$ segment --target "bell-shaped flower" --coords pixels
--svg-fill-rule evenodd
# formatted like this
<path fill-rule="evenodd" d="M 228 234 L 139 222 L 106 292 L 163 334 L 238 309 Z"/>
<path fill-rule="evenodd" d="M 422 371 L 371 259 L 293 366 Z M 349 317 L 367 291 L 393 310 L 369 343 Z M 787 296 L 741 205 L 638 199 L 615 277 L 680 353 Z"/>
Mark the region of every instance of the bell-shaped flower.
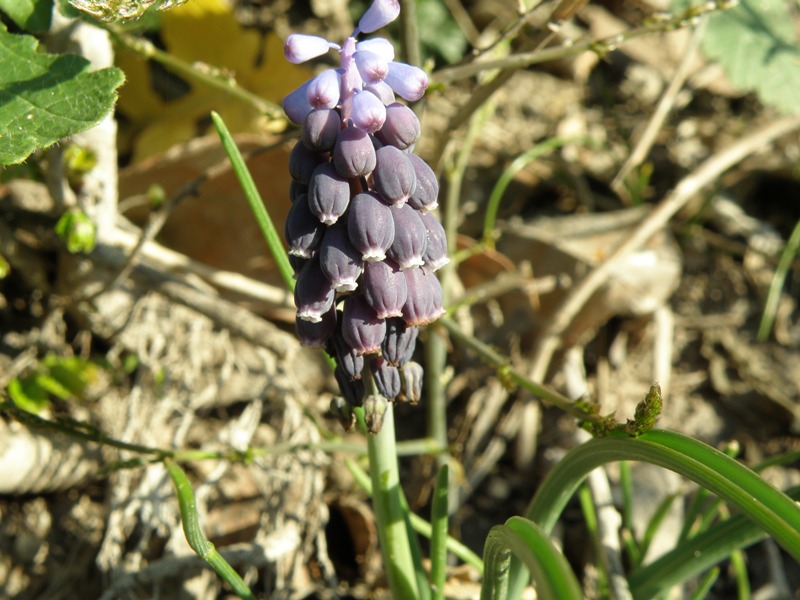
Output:
<path fill-rule="evenodd" d="M 419 330 L 418 327 L 406 325 L 404 321 L 400 318 L 391 318 L 386 320 L 387 324 L 387 331 L 384 339 L 382 343 L 382 355 L 386 361 L 395 366 L 401 366 L 411 359 L 414 351 Z"/>
<path fill-rule="evenodd" d="M 378 317 L 375 311 L 360 293 L 347 298 L 344 303 L 341 329 L 343 338 L 352 349 L 359 355 L 370 354 L 379 354 L 386 331 L 386 325 L 385 320 Z"/>
<path fill-rule="evenodd" d="M 301 194 L 293 203 L 287 215 L 285 226 L 285 238 L 289 246 L 289 254 L 308 259 L 315 256 L 326 231 L 324 224 L 310 211 L 306 194 Z"/>
<path fill-rule="evenodd" d="M 392 244 L 387 252 L 387 256 L 394 260 L 402 271 L 414 267 L 421 267 L 424 263 L 423 256 L 426 250 L 427 238 L 427 232 L 418 212 L 406 203 L 391 207 L 391 211 L 394 222 L 395 234 Z"/>
<path fill-rule="evenodd" d="M 324 225 L 333 225 L 346 211 L 350 201 L 350 188 L 348 180 L 339 174 L 332 163 L 324 162 L 314 169 L 309 183 L 308 202 L 310 210 Z"/>
<path fill-rule="evenodd" d="M 332 48 L 338 48 L 338 46 L 329 42 L 325 39 L 318 36 L 299 34 L 291 34 L 287 38 L 284 44 L 284 55 L 289 62 L 296 64 L 302 63 L 325 54 Z"/>
<path fill-rule="evenodd" d="M 384 144 L 394 146 L 402 150 L 404 150 L 414 145 L 418 140 L 420 136 L 420 123 L 414 112 L 408 107 L 399 103 L 393 102 L 386 106 L 386 117 L 383 126 L 380 131 L 376 133 L 376 137 Z"/>
<path fill-rule="evenodd" d="M 364 269 L 362 281 L 363 291 L 366 300 L 375 310 L 379 318 L 402 317 L 402 310 L 407 298 L 407 290 L 405 278 L 400 270 L 386 261 L 364 262 Z"/>
<path fill-rule="evenodd" d="M 286 95 L 282 102 L 282 108 L 289 119 L 294 123 L 300 125 L 303 123 L 306 116 L 312 109 L 312 107 L 308 100 L 308 88 L 313 80 L 313 78 L 305 82 L 298 88 Z"/>
<path fill-rule="evenodd" d="M 400 5 L 399 0 L 374 0 L 372 4 L 363 15 L 359 21 L 357 31 L 364 33 L 371 33 L 385 26 L 393 21 L 399 16 L 400 10 Z"/>
<path fill-rule="evenodd" d="M 401 378 L 402 390 L 398 399 L 407 401 L 412 404 L 417 404 L 421 398 L 424 373 L 422 366 L 414 361 L 408 361 L 401 369 Z"/>
<path fill-rule="evenodd" d="M 357 127 L 349 127 L 339 132 L 333 153 L 333 163 L 338 173 L 346 179 L 365 177 L 372 172 L 376 165 L 375 150 L 371 138 L 365 131 Z"/>
<path fill-rule="evenodd" d="M 377 357 L 370 360 L 370 368 L 377 388 L 381 395 L 390 400 L 395 399 L 401 392 L 401 378 L 400 373 L 397 367 L 392 365 L 382 358 Z"/>
<path fill-rule="evenodd" d="M 414 167 L 417 184 L 415 189 L 411 194 L 408 200 L 408 204 L 423 213 L 435 209 L 438 205 L 438 198 L 439 188 L 438 181 L 432 169 L 425 161 L 415 154 L 406 154 Z"/>
<path fill-rule="evenodd" d="M 297 318 L 314 323 L 322 322 L 324 316 L 333 306 L 335 293 L 330 282 L 321 270 L 318 259 L 314 258 L 309 261 L 298 274 L 297 281 L 294 292 L 294 299 L 297 310 Z"/>
<path fill-rule="evenodd" d="M 428 86 L 428 78 L 425 72 L 417 67 L 399 62 L 390 62 L 388 72 L 384 80 L 389 84 L 396 93 L 407 101 L 415 101 L 421 99 Z"/>
<path fill-rule="evenodd" d="M 344 220 L 339 220 L 334 224 L 327 228 L 322 239 L 319 251 L 320 265 L 323 272 L 327 276 L 336 292 L 351 292 L 358 287 L 357 281 L 362 272 L 362 259 L 361 254 L 351 243 L 348 236 L 347 225 Z"/>
<path fill-rule="evenodd" d="M 320 347 L 325 347 L 333 335 L 336 329 L 337 317 L 337 313 L 334 306 L 331 306 L 330 310 L 323 314 L 320 321 L 313 322 L 298 318 L 296 318 L 296 332 L 301 344 L 305 346 Z"/>
<path fill-rule="evenodd" d="M 395 236 L 395 227 L 390 208 L 381 201 L 379 197 L 371 193 L 358 193 L 351 199 L 348 217 L 348 231 L 351 242 L 362 254 L 362 259 L 366 261 L 383 261 L 386 257 L 386 251 L 390 248 Z"/>

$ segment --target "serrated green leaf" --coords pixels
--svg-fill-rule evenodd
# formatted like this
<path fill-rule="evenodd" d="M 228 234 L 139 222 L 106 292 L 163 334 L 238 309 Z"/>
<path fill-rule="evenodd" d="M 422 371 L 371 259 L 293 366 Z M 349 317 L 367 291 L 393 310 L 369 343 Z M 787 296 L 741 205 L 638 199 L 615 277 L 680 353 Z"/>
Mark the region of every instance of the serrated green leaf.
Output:
<path fill-rule="evenodd" d="M 116 99 L 116 89 L 124 80 L 124 73 L 115 67 L 89 72 L 90 63 L 81 57 L 68 54 L 56 55 L 37 52 L 38 41 L 31 36 L 10 34 L 0 25 L 0 90 L 0 165 L 20 163 L 36 149 L 46 147 L 65 137 L 85 130 L 99 123 L 112 108 Z"/>
<path fill-rule="evenodd" d="M 707 56 L 719 62 L 734 85 L 743 89 L 754 90 L 763 103 L 773 106 L 786 113 L 800 112 L 800 50 L 788 4 L 783 0 L 741 0 L 740 4 L 734 8 L 711 15 L 701 48 Z"/>
<path fill-rule="evenodd" d="M 18 27 L 25 30 L 35 32 L 43 32 L 48 30 L 50 26 L 53 6 L 53 0 L 0 0 L 0 11 L 5 12 Z"/>

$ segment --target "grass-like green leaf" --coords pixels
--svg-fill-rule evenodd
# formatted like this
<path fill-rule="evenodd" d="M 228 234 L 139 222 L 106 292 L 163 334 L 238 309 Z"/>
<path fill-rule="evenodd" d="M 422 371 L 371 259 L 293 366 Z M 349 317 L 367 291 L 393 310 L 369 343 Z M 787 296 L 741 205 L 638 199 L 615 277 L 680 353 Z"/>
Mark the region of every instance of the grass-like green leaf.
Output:
<path fill-rule="evenodd" d="M 121 69 L 110 68 L 89 72 L 90 63 L 82 57 L 68 54 L 60 55 L 37 52 L 38 41 L 31 36 L 11 34 L 0 23 L 0 99 L 0 165 L 14 164 L 22 161 L 36 149 L 46 147 L 67 136 L 86 130 L 99 123 L 111 110 L 116 100 L 116 89 L 125 81 Z"/>
<path fill-rule="evenodd" d="M 538 490 L 526 512 L 526 517 L 539 524 L 546 533 L 551 531 L 568 500 L 591 470 L 604 464 L 624 460 L 639 460 L 670 469 L 692 480 L 734 506 L 751 519 L 797 560 L 800 560 L 800 509 L 789 497 L 752 471 L 730 457 L 699 441 L 677 433 L 661 430 L 653 430 L 635 438 L 617 435 L 592 440 L 572 450 L 548 475 Z M 524 573 L 512 579 L 511 598 L 517 597 L 524 583 Z"/>
<path fill-rule="evenodd" d="M 485 575 L 482 589 L 481 600 L 504 600 L 508 597 L 509 561 L 512 553 L 526 565 L 532 575 L 536 585 L 537 597 L 546 600 L 566 600 L 583 598 L 581 589 L 570 566 L 564 556 L 555 546 L 546 533 L 535 522 L 519 517 L 512 517 L 505 524 L 493 527 L 486 541 L 484 553 Z"/>
<path fill-rule="evenodd" d="M 33 32 L 43 32 L 48 30 L 50 26 L 53 7 L 53 0 L 0 0 L 0 11 L 4 12 L 16 25 L 22 29 Z"/>
<path fill-rule="evenodd" d="M 705 54 L 719 62 L 734 85 L 743 89 L 755 91 L 761 101 L 786 113 L 800 112 L 800 49 L 788 3 L 783 0 L 740 0 L 739 6 L 711 15 L 702 45 Z"/>
<path fill-rule="evenodd" d="M 436 480 L 432 499 L 431 516 L 432 533 L 431 540 L 431 578 L 432 596 L 434 600 L 444 600 L 444 584 L 446 579 L 447 553 L 446 545 L 448 526 L 449 466 L 445 463 L 439 470 Z"/>

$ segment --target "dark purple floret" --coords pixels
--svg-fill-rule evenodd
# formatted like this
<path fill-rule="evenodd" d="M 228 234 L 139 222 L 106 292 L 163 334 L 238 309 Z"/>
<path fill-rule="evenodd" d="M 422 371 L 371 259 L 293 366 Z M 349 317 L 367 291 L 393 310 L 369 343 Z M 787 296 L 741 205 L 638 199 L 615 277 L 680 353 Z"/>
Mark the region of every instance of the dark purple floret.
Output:
<path fill-rule="evenodd" d="M 387 320 L 387 330 L 386 335 L 382 343 L 382 355 L 387 362 L 395 366 L 401 366 L 411 359 L 414 351 L 419 329 L 414 326 L 409 326 L 400 318 L 391 318 Z"/>
<path fill-rule="evenodd" d="M 337 314 L 333 305 L 329 310 L 323 314 L 319 322 L 312 322 L 297 318 L 295 322 L 297 335 L 302 345 L 316 347 L 325 347 L 328 342 L 335 333 L 337 321 Z"/>
<path fill-rule="evenodd" d="M 309 112 L 306 117 L 303 125 L 302 134 L 302 139 L 307 148 L 315 152 L 327 152 L 333 150 L 341 125 L 341 118 L 339 112 L 334 109 L 317 109 Z"/>
<path fill-rule="evenodd" d="M 314 171 L 310 181 L 308 196 L 309 209 L 323 224 L 332 225 L 346 212 L 350 199 L 350 186 L 348 180 L 337 172 L 332 163 L 327 162 L 318 166 Z"/>
<path fill-rule="evenodd" d="M 318 258 L 312 258 L 298 274 L 294 295 L 295 304 L 297 308 L 297 317 L 303 320 L 314 322 L 320 322 L 324 314 L 330 310 L 334 301 L 334 291 L 330 282 L 321 270 Z"/>
<path fill-rule="evenodd" d="M 299 273 L 302 269 L 309 261 L 309 259 L 303 258 L 295 255 L 289 254 L 288 258 L 291 266 L 294 272 L 294 279 L 296 280 Z"/>
<path fill-rule="evenodd" d="M 292 178 L 303 184 L 309 184 L 312 174 L 317 167 L 326 160 L 321 154 L 311 151 L 304 145 L 302 141 L 298 141 L 295 145 L 289 157 L 289 168 Z"/>
<path fill-rule="evenodd" d="M 338 365 L 334 370 L 334 375 L 339 385 L 340 390 L 346 401 L 352 406 L 356 407 L 362 405 L 364 400 L 364 385 L 362 380 L 351 380 Z"/>
<path fill-rule="evenodd" d="M 417 184 L 415 190 L 411 195 L 408 202 L 412 207 L 423 212 L 427 212 L 434 209 L 438 206 L 438 182 L 434 173 L 424 160 L 413 154 L 408 154 L 408 158 L 413 164 L 417 180 Z"/>
<path fill-rule="evenodd" d="M 423 267 L 426 272 L 434 272 L 451 261 L 447 256 L 447 243 L 444 228 L 436 217 L 430 212 L 420 214 L 421 219 L 426 228 L 427 236 L 427 241 L 426 250 L 423 256 L 424 263 Z"/>
<path fill-rule="evenodd" d="M 381 343 L 385 336 L 386 330 L 385 320 L 378 318 L 376 313 L 362 295 L 358 294 L 347 299 L 344 305 L 342 321 L 342 335 L 345 341 L 359 355 L 380 353 Z"/>
<path fill-rule="evenodd" d="M 322 270 L 331 282 L 335 291 L 340 292 L 350 292 L 356 289 L 358 279 L 362 272 L 362 262 L 361 253 L 353 247 L 348 236 L 347 225 L 343 220 L 339 220 L 336 224 L 329 226 L 325 232 L 320 248 L 320 263 Z"/>
<path fill-rule="evenodd" d="M 370 368 L 378 391 L 386 398 L 392 400 L 398 396 L 401 392 L 401 378 L 399 369 L 382 358 L 378 357 L 370 360 Z"/>
<path fill-rule="evenodd" d="M 301 194 L 293 203 L 287 215 L 285 226 L 285 237 L 289 247 L 289 254 L 303 258 L 312 258 L 316 253 L 319 247 L 326 229 L 316 216 L 310 211 L 306 194 Z"/>
<path fill-rule="evenodd" d="M 405 277 L 399 269 L 385 261 L 364 262 L 364 268 L 362 280 L 363 293 L 367 301 L 376 312 L 379 318 L 400 317 L 407 297 L 407 290 Z"/>
<path fill-rule="evenodd" d="M 408 292 L 407 301 L 403 308 L 403 319 L 407 325 L 418 326 L 425 325 L 434 321 L 443 315 L 442 304 L 442 289 L 435 275 L 425 273 L 421 267 L 414 267 L 403 272 L 406 278 Z"/>
<path fill-rule="evenodd" d="M 344 340 L 340 329 L 332 338 L 335 356 L 338 364 L 343 370 L 349 379 L 353 380 L 361 378 L 365 362 L 363 356 L 356 353 Z M 338 315 L 340 320 L 342 315 Z"/>
<path fill-rule="evenodd" d="M 420 136 L 420 123 L 416 115 L 409 107 L 399 103 L 390 103 L 386 109 L 386 117 L 383 125 L 380 131 L 376 133 L 376 137 L 385 144 L 397 147 L 399 149 L 404 150 L 414 145 L 418 140 Z"/>
<path fill-rule="evenodd" d="M 413 361 L 409 361 L 400 369 L 401 375 L 401 393 L 398 399 L 407 401 L 412 404 L 416 404 L 420 401 L 421 397 L 424 374 L 423 368 L 420 364 Z"/>
<path fill-rule="evenodd" d="M 364 401 L 364 416 L 365 424 L 369 433 L 374 434 L 379 433 L 382 428 L 385 414 L 388 408 L 388 401 L 384 396 L 374 394 L 367 397 Z"/>
<path fill-rule="evenodd" d="M 296 180 L 292 179 L 290 183 L 289 192 L 290 201 L 294 201 L 300 194 L 307 194 L 308 190 L 308 185 L 302 184 Z"/>
<path fill-rule="evenodd" d="M 365 192 L 357 194 L 351 199 L 348 220 L 348 233 L 351 241 L 357 250 L 361 251 L 363 260 L 368 261 L 376 261 L 385 260 L 386 252 L 390 247 L 395 237 L 395 226 L 390 207 L 383 203 L 377 195 Z"/>
<path fill-rule="evenodd" d="M 394 222 L 395 235 L 387 255 L 396 262 L 402 271 L 413 267 L 423 266 L 424 262 L 422 257 L 425 253 L 427 242 L 427 233 L 424 225 L 417 211 L 408 204 L 391 207 L 391 212 Z"/>
<path fill-rule="evenodd" d="M 338 173 L 346 179 L 364 177 L 371 173 L 375 167 L 375 151 L 369 135 L 357 127 L 350 127 L 339 132 L 333 153 L 333 162 Z"/>
<path fill-rule="evenodd" d="M 416 188 L 416 175 L 412 164 L 405 153 L 393 146 L 388 145 L 376 150 L 376 165 L 373 175 L 375 188 L 386 201 L 393 205 L 399 206 L 405 203 Z"/>

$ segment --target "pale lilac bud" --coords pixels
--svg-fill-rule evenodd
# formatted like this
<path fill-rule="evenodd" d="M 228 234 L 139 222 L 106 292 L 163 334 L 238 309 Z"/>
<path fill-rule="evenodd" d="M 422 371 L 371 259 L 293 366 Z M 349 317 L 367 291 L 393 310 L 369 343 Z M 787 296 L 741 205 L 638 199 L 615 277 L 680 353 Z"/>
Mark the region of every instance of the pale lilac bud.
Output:
<path fill-rule="evenodd" d="M 384 123 L 386 116 L 386 107 L 377 96 L 371 93 L 363 91 L 355 94 L 352 100 L 352 108 L 351 117 L 355 126 L 368 133 L 373 133 L 381 129 Z"/>
<path fill-rule="evenodd" d="M 340 74 L 334 69 L 327 69 L 312 79 L 307 91 L 307 100 L 312 107 L 319 109 L 323 108 L 332 109 L 339 103 L 341 86 L 340 81 Z"/>
<path fill-rule="evenodd" d="M 425 72 L 417 67 L 405 63 L 395 62 L 390 62 L 388 72 L 384 80 L 389 84 L 396 93 L 407 101 L 415 101 L 421 99 L 428 86 L 428 78 Z"/>
<path fill-rule="evenodd" d="M 386 411 L 388 410 L 388 401 L 384 396 L 372 394 L 368 396 L 364 401 L 364 418 L 365 424 L 369 433 L 374 434 L 379 433 L 382 428 Z"/>
<path fill-rule="evenodd" d="M 291 34 L 287 38 L 284 44 L 284 54 L 287 60 L 292 63 L 297 64 L 304 62 L 323 55 L 328 52 L 331 47 L 336 47 L 323 38 L 318 36 L 299 34 Z"/>
<path fill-rule="evenodd" d="M 321 322 L 323 316 L 332 308 L 334 301 L 334 291 L 330 282 L 321 270 L 318 259 L 314 258 L 307 263 L 299 273 L 297 277 L 297 282 L 294 292 L 294 297 L 298 318 L 315 323 Z"/>
<path fill-rule="evenodd" d="M 358 294 L 345 299 L 342 320 L 342 336 L 349 346 L 359 355 L 380 353 L 381 343 L 385 336 L 386 328 L 385 320 L 378 318 L 376 313 L 363 296 Z"/>
<path fill-rule="evenodd" d="M 370 360 L 370 368 L 379 393 L 388 399 L 392 400 L 398 396 L 401 392 L 401 380 L 400 373 L 397 367 L 392 365 L 382 358 L 378 357 Z"/>
<path fill-rule="evenodd" d="M 375 310 L 379 318 L 402 317 L 402 310 L 407 298 L 407 290 L 405 278 L 400 270 L 385 261 L 373 261 L 364 263 L 364 269 L 362 281 L 364 295 L 367 301 Z"/>
<path fill-rule="evenodd" d="M 423 256 L 424 263 L 423 268 L 426 272 L 434 272 L 451 261 L 447 256 L 447 243 L 444 228 L 431 211 L 420 215 L 427 232 L 427 243 L 425 252 Z"/>
<path fill-rule="evenodd" d="M 325 347 L 328 342 L 334 334 L 336 328 L 337 318 L 337 314 L 334 306 L 332 305 L 329 311 L 323 314 L 320 321 L 316 322 L 312 322 L 298 318 L 296 318 L 296 332 L 301 344 L 305 346 L 320 347 Z"/>
<path fill-rule="evenodd" d="M 394 222 L 390 208 L 375 195 L 371 193 L 358 193 L 351 199 L 348 220 L 348 231 L 351 242 L 362 254 L 362 259 L 366 261 L 381 261 L 385 259 L 386 253 L 393 241 L 395 233 Z"/>
<path fill-rule="evenodd" d="M 374 38 L 361 41 L 356 44 L 356 52 L 369 52 L 378 56 L 387 63 L 393 61 L 395 57 L 394 47 L 391 42 L 384 38 Z"/>
<path fill-rule="evenodd" d="M 350 127 L 339 132 L 333 154 L 333 162 L 338 173 L 346 179 L 364 177 L 371 173 L 375 166 L 375 150 L 370 137 L 366 132 L 357 127 Z"/>
<path fill-rule="evenodd" d="M 335 291 L 340 292 L 349 292 L 355 290 L 357 286 L 357 281 L 362 272 L 362 262 L 361 253 L 353 247 L 348 237 L 347 224 L 342 220 L 338 220 L 337 223 L 327 228 L 322 239 L 319 253 L 321 269 L 331 282 Z"/>
<path fill-rule="evenodd" d="M 391 206 L 391 212 L 394 222 L 395 235 L 392 244 L 386 254 L 395 261 L 401 270 L 422 266 L 424 262 L 422 257 L 425 253 L 427 241 L 427 233 L 418 212 L 407 204 Z"/>
<path fill-rule="evenodd" d="M 364 87 L 364 91 L 370 92 L 376 95 L 381 101 L 387 107 L 395 102 L 395 96 L 393 91 L 390 86 L 383 81 Z M 385 121 L 384 126 L 385 128 Z"/>
<path fill-rule="evenodd" d="M 285 96 L 282 102 L 282 108 L 289 119 L 296 124 L 301 125 L 309 112 L 313 109 L 308 100 L 308 90 L 313 78 L 305 82 L 299 87 Z"/>
<path fill-rule="evenodd" d="M 365 84 L 373 84 L 382 81 L 386 76 L 388 72 L 388 61 L 384 60 L 381 56 L 369 51 L 358 51 L 355 55 L 355 62 L 358 70 Z"/>
<path fill-rule="evenodd" d="M 414 351 L 419 329 L 414 326 L 408 326 L 401 318 L 391 318 L 387 320 L 387 330 L 386 335 L 382 343 L 382 356 L 391 364 L 397 366 L 401 366 L 411 359 Z"/>
<path fill-rule="evenodd" d="M 402 390 L 398 399 L 407 401 L 412 404 L 417 404 L 421 399 L 424 371 L 421 365 L 413 361 L 408 361 L 401 369 L 401 378 Z"/>
<path fill-rule="evenodd" d="M 400 12 L 400 5 L 398 0 L 375 0 L 361 18 L 358 24 L 358 31 L 365 33 L 371 33 L 385 26 L 395 20 L 398 16 Z"/>

